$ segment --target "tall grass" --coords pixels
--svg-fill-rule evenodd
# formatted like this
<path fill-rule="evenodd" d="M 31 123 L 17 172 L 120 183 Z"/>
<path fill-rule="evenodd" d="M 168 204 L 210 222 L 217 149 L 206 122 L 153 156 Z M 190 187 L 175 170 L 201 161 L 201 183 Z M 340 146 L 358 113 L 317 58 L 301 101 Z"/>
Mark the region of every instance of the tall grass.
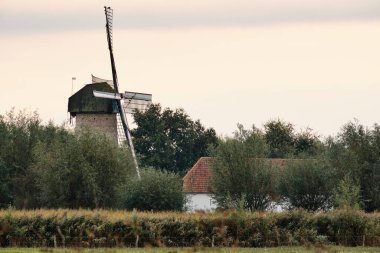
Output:
<path fill-rule="evenodd" d="M 63 209 L 15 210 L 0 210 L 0 246 L 24 246 L 28 247 L 59 246 L 103 247 L 123 246 L 132 247 L 152 246 L 157 247 L 161 246 L 172 247 L 194 246 L 215 247 L 219 246 L 230 247 L 262 247 L 291 246 L 324 243 L 351 246 L 380 246 L 380 213 L 367 214 L 362 212 L 342 211 L 337 211 L 325 213 L 310 213 L 299 210 L 281 213 L 255 212 L 218 212 L 214 213 L 148 212 L 129 212 L 118 210 L 91 210 L 81 209 L 75 210 Z"/>

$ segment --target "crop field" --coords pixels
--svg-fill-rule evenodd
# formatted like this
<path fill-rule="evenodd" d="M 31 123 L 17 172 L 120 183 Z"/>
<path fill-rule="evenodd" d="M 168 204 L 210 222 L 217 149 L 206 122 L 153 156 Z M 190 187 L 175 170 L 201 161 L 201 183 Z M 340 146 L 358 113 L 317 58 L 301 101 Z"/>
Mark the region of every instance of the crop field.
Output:
<path fill-rule="evenodd" d="M 124 248 L 108 249 L 104 248 L 96 249 L 82 249 L 78 248 L 72 249 L 31 248 L 12 248 L 0 249 L 0 253 L 103 253 L 101 252 L 110 253 L 120 253 L 124 252 L 131 253 L 193 253 L 197 252 L 226 253 L 246 253 L 250 252 L 261 253 L 321 253 L 325 252 L 328 253 L 355 253 L 353 252 L 362 253 L 376 253 L 380 252 L 380 248 L 372 247 L 348 247 L 326 246 L 321 246 L 317 247 L 312 246 L 308 247 L 288 247 L 266 248 Z"/>
<path fill-rule="evenodd" d="M 155 213 L 149 212 L 129 212 L 118 210 L 71 210 L 67 209 L 47 210 L 10 210 L 0 210 L 0 247 L 9 247 L 10 252 L 20 247 L 40 249 L 46 247 L 49 252 L 51 248 L 112 248 L 113 252 L 118 252 L 120 248 L 144 248 L 145 252 L 166 252 L 176 248 L 190 248 L 200 252 L 202 248 L 210 249 L 215 248 L 219 252 L 243 252 L 249 248 L 259 252 L 279 252 L 275 250 L 303 250 L 303 248 L 286 248 L 286 246 L 294 247 L 308 245 L 338 245 L 355 247 L 353 252 L 360 252 L 358 247 L 369 246 L 374 248 L 364 248 L 370 252 L 380 246 L 380 213 L 367 214 L 362 212 L 342 211 L 337 211 L 325 213 L 310 213 L 302 211 L 292 211 L 280 213 L 240 212 L 194 213 L 166 212 Z M 287 251 L 291 252 L 304 252 L 302 251 Z"/>

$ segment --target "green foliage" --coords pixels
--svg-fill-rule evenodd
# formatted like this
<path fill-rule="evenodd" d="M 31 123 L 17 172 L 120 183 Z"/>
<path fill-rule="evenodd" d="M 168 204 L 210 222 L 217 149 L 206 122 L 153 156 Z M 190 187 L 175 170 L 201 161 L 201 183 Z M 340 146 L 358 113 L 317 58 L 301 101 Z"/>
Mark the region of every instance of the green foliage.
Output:
<path fill-rule="evenodd" d="M 317 136 L 309 127 L 304 131 L 297 133 L 294 130 L 294 125 L 288 122 L 282 121 L 278 119 L 269 121 L 264 125 L 265 135 L 265 139 L 269 147 L 269 158 L 285 158 L 300 155 L 315 155 L 319 154 L 322 148 L 322 145 Z"/>
<path fill-rule="evenodd" d="M 182 188 L 181 178 L 177 175 L 171 172 L 162 171 L 154 169 L 143 169 L 141 172 L 141 180 L 137 180 L 137 178 L 131 178 L 128 182 L 127 186 L 121 189 L 121 206 L 130 210 L 135 208 L 142 211 L 148 210 L 146 211 L 182 210 L 185 202 L 185 197 Z"/>
<path fill-rule="evenodd" d="M 191 120 L 183 109 L 177 109 L 174 111 L 168 108 L 162 109 L 160 104 L 153 104 L 144 112 L 137 111 L 134 115 L 134 120 L 137 126 L 132 132 L 135 147 L 140 159 L 141 165 L 147 167 L 153 167 L 175 172 L 183 172 L 188 169 L 201 157 L 206 155 L 208 146 L 216 144 L 217 140 L 215 130 L 211 128 L 207 129 L 201 124 L 199 120 L 195 121 Z"/>
<path fill-rule="evenodd" d="M 74 208 L 84 207 L 86 208 L 115 207 L 118 188 L 126 184 L 127 178 L 131 176 L 134 171 L 134 165 L 127 149 L 119 148 L 115 142 L 102 135 L 85 131 L 75 135 L 70 135 L 63 139 L 57 139 L 50 142 L 52 143 L 40 143 L 35 149 L 35 162 L 30 173 L 35 176 L 35 182 L 38 189 L 38 201 L 41 206 L 53 208 L 59 207 Z"/>
<path fill-rule="evenodd" d="M 302 208 L 310 211 L 325 210 L 332 207 L 333 201 L 335 180 L 333 168 L 329 164 L 327 161 L 320 159 L 299 159 L 295 160 L 287 160 L 287 167 L 282 171 L 279 183 L 279 193 L 286 201 L 290 208 Z"/>
<path fill-rule="evenodd" d="M 248 130 L 244 129 L 242 125 L 238 125 L 238 130 L 235 134 L 234 138 L 229 138 L 220 141 L 218 145 L 212 152 L 214 159 L 212 166 L 212 185 L 218 205 L 223 208 L 227 208 L 231 207 L 240 208 L 242 200 L 244 203 L 244 208 L 251 210 L 265 210 L 270 206 L 271 200 L 274 193 L 276 182 L 276 171 L 267 159 L 261 159 L 266 156 L 267 148 L 263 134 L 257 129 Z"/>
<path fill-rule="evenodd" d="M 317 217 L 315 222 L 318 227 L 318 231 L 323 231 L 330 240 L 335 242 L 340 245 L 355 246 L 359 246 L 364 245 L 368 243 L 376 237 L 377 239 L 377 244 L 379 244 L 378 238 L 380 234 L 380 218 L 375 214 L 376 219 L 367 219 L 363 213 L 351 210 L 337 210 L 339 211 L 332 212 L 325 216 L 328 217 Z"/>
<path fill-rule="evenodd" d="M 273 120 L 266 123 L 263 132 L 255 128 L 247 130 L 240 126 L 234 136 L 220 141 L 220 147 L 211 148 L 211 155 L 215 156 L 213 185 L 220 207 L 239 209 L 262 210 L 267 209 L 273 199 L 277 199 L 279 193 L 290 202 L 290 207 L 301 207 L 311 210 L 327 209 L 335 201 L 336 206 L 356 209 L 359 202 L 361 208 L 368 212 L 380 210 L 380 126 L 376 124 L 368 129 L 356 121 L 345 124 L 337 137 L 328 139 L 323 144 L 310 129 L 296 133 L 293 124 L 278 120 Z M 0 207 L 14 206 L 18 208 L 63 207 L 115 207 L 118 189 L 125 187 L 127 179 L 134 171 L 128 151 L 120 148 L 102 136 L 85 133 L 77 135 L 53 124 L 42 124 L 38 114 L 12 110 L 4 116 L 0 116 Z M 138 127 L 133 132 L 136 147 L 142 164 L 182 173 L 194 164 L 199 157 L 210 154 L 206 149 L 210 145 L 216 145 L 217 139 L 214 129 L 206 129 L 197 121 L 192 121 L 183 110 L 161 109 L 160 104 L 151 106 L 145 113 L 137 112 L 134 117 Z M 278 168 L 273 167 L 266 158 L 307 158 L 301 163 L 285 162 L 290 164 L 289 168 L 284 170 L 278 186 Z M 335 197 L 331 197 L 334 191 Z"/>
<path fill-rule="evenodd" d="M 33 148 L 40 140 L 44 139 L 51 128 L 55 128 L 50 125 L 46 126 L 41 126 L 41 121 L 36 112 L 30 113 L 23 111 L 17 113 L 12 109 L 5 117 L 0 117 L 0 170 L 1 174 L 0 185 L 0 192 L 2 193 L 0 199 L 0 206 L 14 205 L 18 207 L 28 207 L 33 201 L 34 186 L 30 180 L 34 178 L 27 172 L 33 163 Z"/>
<path fill-rule="evenodd" d="M 265 132 L 265 139 L 270 149 L 269 158 L 285 158 L 289 154 L 294 154 L 294 145 L 295 139 L 294 128 L 293 124 L 286 122 L 281 121 L 279 120 L 271 120 L 267 122 L 264 126 Z"/>
<path fill-rule="evenodd" d="M 9 183 L 10 179 L 10 173 L 9 169 L 6 165 L 6 161 L 4 161 L 8 158 L 6 156 L 7 150 L 9 143 L 9 134 L 6 123 L 3 118 L 4 117 L 0 116 L 0 176 L 0 208 L 3 208 L 12 203 L 12 196 Z"/>
<path fill-rule="evenodd" d="M 315 214 L 297 210 L 289 212 L 278 213 L 230 212 L 207 214 L 130 212 L 120 211 L 92 210 L 75 210 L 59 209 L 61 210 L 7 211 L 0 211 L 0 240 L 1 246 L 36 247 L 53 247 L 54 245 L 66 247 L 74 246 L 81 247 L 133 247 L 138 246 L 191 247 L 195 246 L 212 247 L 265 247 L 307 245 L 321 243 L 354 246 L 379 246 L 380 226 L 380 218 L 378 214 L 364 214 L 360 212 L 339 211 Z"/>
<path fill-rule="evenodd" d="M 120 149 L 111 141 L 102 136 L 84 132 L 78 135 L 72 134 L 62 127 L 55 126 L 51 123 L 42 125 L 37 113 L 28 113 L 24 111 L 17 112 L 13 110 L 4 117 L 0 117 L 0 207 L 6 207 L 10 205 L 20 208 L 59 207 L 110 207 L 115 206 L 117 189 L 120 185 L 126 182 L 128 174 L 134 168 L 127 150 Z"/>
<path fill-rule="evenodd" d="M 327 154 L 331 162 L 338 172 L 341 179 L 348 174 L 360 184 L 360 190 L 361 202 L 364 210 L 371 211 L 380 210 L 380 126 L 375 124 L 372 129 L 369 129 L 360 124 L 357 122 L 350 122 L 344 125 L 341 132 L 336 139 L 330 138 L 327 143 L 328 147 L 328 152 Z"/>
<path fill-rule="evenodd" d="M 294 146 L 294 150 L 296 156 L 317 156 L 321 154 L 324 150 L 323 143 L 320 141 L 318 136 L 309 128 L 308 128 L 304 131 L 299 132 L 295 135 Z"/>
<path fill-rule="evenodd" d="M 339 183 L 336 189 L 335 194 L 335 205 L 339 208 L 349 210 L 359 210 L 360 208 L 360 186 L 355 182 L 354 182 L 349 174 L 348 174 L 344 176 L 344 177 Z"/>

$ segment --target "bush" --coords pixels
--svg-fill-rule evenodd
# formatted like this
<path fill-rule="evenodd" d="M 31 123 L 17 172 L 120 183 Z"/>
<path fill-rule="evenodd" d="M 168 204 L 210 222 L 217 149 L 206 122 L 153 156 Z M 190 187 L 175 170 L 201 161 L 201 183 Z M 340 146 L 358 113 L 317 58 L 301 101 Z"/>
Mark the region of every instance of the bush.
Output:
<path fill-rule="evenodd" d="M 329 164 L 326 161 L 317 159 L 297 159 L 297 160 L 288 160 L 288 168 L 284 169 L 280 178 L 279 185 L 279 191 L 289 206 L 289 208 L 302 208 L 310 211 L 325 210 L 331 208 L 333 204 L 334 188 L 335 180 L 333 170 Z"/>
<path fill-rule="evenodd" d="M 335 204 L 338 208 L 342 209 L 353 210 L 359 210 L 360 208 L 360 186 L 355 182 L 353 180 L 350 175 L 346 175 L 339 183 L 336 190 L 335 191 Z"/>
<path fill-rule="evenodd" d="M 126 187 L 121 189 L 121 207 L 129 209 L 148 210 L 160 211 L 167 210 L 182 210 L 185 202 L 184 194 L 182 188 L 181 178 L 176 174 L 169 172 L 152 169 L 141 169 L 141 180 L 133 178 L 129 181 Z"/>

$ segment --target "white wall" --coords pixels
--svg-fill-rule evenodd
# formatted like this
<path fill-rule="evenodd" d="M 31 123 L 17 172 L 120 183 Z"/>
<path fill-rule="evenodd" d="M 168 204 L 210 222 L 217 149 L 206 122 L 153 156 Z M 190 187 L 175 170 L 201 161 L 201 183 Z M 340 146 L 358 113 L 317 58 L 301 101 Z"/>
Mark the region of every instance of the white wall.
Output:
<path fill-rule="evenodd" d="M 191 212 L 198 211 L 213 211 L 217 208 L 217 204 L 215 200 L 213 199 L 211 194 L 203 193 L 187 193 L 186 195 L 187 201 L 186 205 L 187 211 Z M 274 202 L 272 202 L 270 207 L 268 211 L 275 212 L 282 212 L 286 210 L 286 203 L 282 203 L 281 205 Z"/>
<path fill-rule="evenodd" d="M 186 196 L 187 197 L 187 201 L 186 206 L 188 211 L 196 211 L 200 210 L 205 211 L 211 211 L 215 210 L 217 206 L 215 200 L 213 199 L 211 194 L 203 193 L 187 193 Z"/>

